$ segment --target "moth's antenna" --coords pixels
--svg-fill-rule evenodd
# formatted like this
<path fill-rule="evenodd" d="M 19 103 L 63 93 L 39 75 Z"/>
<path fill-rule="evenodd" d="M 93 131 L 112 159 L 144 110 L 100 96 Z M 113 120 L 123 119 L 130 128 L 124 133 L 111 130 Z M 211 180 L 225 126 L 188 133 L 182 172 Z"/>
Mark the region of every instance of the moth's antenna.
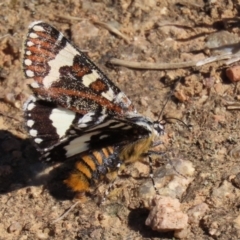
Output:
<path fill-rule="evenodd" d="M 172 119 L 176 120 L 180 122 L 186 127 L 189 129 L 193 126 L 190 124 L 189 125 L 185 123 L 185 122 L 180 119 L 172 117 L 168 117 L 170 118 L 165 118 L 165 120 L 169 120 Z"/>
<path fill-rule="evenodd" d="M 177 85 L 180 81 L 180 78 L 175 81 L 177 82 L 175 82 L 173 87 L 169 94 L 169 95 L 160 112 L 158 116 L 158 120 L 159 122 L 161 118 L 164 110 L 171 97 L 172 96 L 175 89 L 176 89 Z M 165 118 L 165 120 L 169 120 L 172 119 L 176 120 L 180 122 L 186 127 L 189 129 L 193 126 L 190 123 L 189 125 L 187 124 L 183 121 L 177 118 L 171 117 L 168 118 Z"/>
<path fill-rule="evenodd" d="M 174 91 L 176 88 L 176 87 L 180 80 L 180 77 L 174 84 L 174 85 L 171 91 L 170 92 L 168 97 L 161 110 L 158 116 L 158 121 L 160 121 L 161 117 L 166 106 L 172 96 Z"/>
<path fill-rule="evenodd" d="M 172 93 L 171 94 L 169 94 L 169 96 L 164 104 L 158 116 L 158 118 L 157 121 L 160 121 L 161 117 L 162 117 L 163 112 L 169 100 L 170 100 L 170 97 L 172 96 Z M 171 91 L 172 92 L 172 91 Z"/>

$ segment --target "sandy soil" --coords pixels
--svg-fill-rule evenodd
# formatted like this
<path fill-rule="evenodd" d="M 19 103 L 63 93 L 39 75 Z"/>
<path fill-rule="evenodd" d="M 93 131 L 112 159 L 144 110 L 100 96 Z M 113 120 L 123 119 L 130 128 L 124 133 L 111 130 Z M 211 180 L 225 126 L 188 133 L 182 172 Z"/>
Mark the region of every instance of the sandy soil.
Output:
<path fill-rule="evenodd" d="M 175 1 L 167 0 L 161 1 L 147 0 L 95 1 L 41 1 L 8 1 L 0 2 L 0 181 L 0 239 L 167 239 L 175 237 L 185 239 L 240 239 L 240 213 L 239 208 L 240 198 L 239 131 L 239 109 L 229 111 L 227 106 L 230 102 L 238 105 L 239 94 L 238 84 L 231 83 L 226 76 L 226 68 L 223 61 L 198 67 L 158 70 L 140 70 L 106 64 L 113 57 L 130 61 L 143 61 L 151 63 L 174 63 L 204 59 L 214 53 L 207 49 L 206 39 L 213 36 L 213 46 L 225 38 L 214 34 L 224 30 L 231 35 L 227 39 L 225 45 L 234 39 L 238 42 L 239 26 L 238 12 L 240 8 L 239 1 L 230 0 L 226 1 Z M 178 121 L 166 122 L 166 134 L 162 138 L 163 144 L 160 148 L 166 153 L 154 161 L 154 171 L 157 184 L 162 178 L 159 173 L 167 166 L 175 170 L 173 176 L 178 176 L 181 180 L 188 179 L 181 191 L 175 187 L 172 194 L 159 190 L 161 196 L 169 196 L 180 201 L 182 213 L 188 215 L 188 223 L 180 233 L 175 228 L 166 233 L 155 231 L 144 224 L 150 211 L 146 206 L 149 190 L 142 193 L 143 186 L 150 186 L 148 158 L 128 167 L 119 175 L 112 193 L 104 203 L 98 206 L 94 197 L 89 198 L 86 202 L 80 203 L 61 219 L 57 219 L 77 201 L 63 184 L 62 174 L 64 167 L 58 164 L 50 166 L 38 160 L 39 156 L 25 131 L 22 105 L 31 93 L 21 69 L 21 52 L 28 25 L 34 20 L 43 20 L 53 25 L 60 30 L 81 49 L 87 50 L 89 56 L 108 76 L 117 85 L 126 93 L 141 113 L 156 120 L 165 102 L 169 99 L 164 111 L 163 117 L 176 117 L 192 127 L 190 129 Z M 179 161 L 191 163 L 191 173 L 178 171 L 174 167 Z M 120 31 L 126 38 L 113 33 L 98 22 L 104 22 Z M 107 188 L 107 183 L 98 187 L 103 190 Z"/>

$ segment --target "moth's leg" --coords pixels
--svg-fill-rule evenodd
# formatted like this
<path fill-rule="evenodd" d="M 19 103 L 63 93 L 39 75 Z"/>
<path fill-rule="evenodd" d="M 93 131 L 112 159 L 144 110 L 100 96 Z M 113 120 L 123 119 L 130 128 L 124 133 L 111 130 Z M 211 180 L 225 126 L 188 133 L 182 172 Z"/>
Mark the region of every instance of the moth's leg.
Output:
<path fill-rule="evenodd" d="M 157 195 L 158 194 L 159 196 L 159 192 L 156 186 L 153 173 L 153 160 L 151 156 L 153 155 L 157 155 L 162 156 L 166 154 L 166 152 L 151 151 L 151 150 L 146 154 L 149 159 L 149 163 L 150 173 L 149 175 L 151 179 L 154 189 Z M 175 171 L 175 172 L 181 176 L 186 179 L 186 176 L 185 176 L 178 171 L 172 163 L 171 159 L 168 160 L 169 163 Z"/>
<path fill-rule="evenodd" d="M 157 142 L 153 142 L 151 147 L 155 147 L 160 145 L 164 143 L 161 141 L 155 141 Z"/>
<path fill-rule="evenodd" d="M 167 153 L 165 152 L 151 150 L 147 150 L 149 151 L 147 152 L 146 156 L 155 155 L 161 156 Z"/>
<path fill-rule="evenodd" d="M 149 162 L 150 173 L 149 175 L 151 179 L 154 189 L 157 194 L 159 194 L 159 192 L 157 188 L 156 187 L 155 180 L 154 182 L 153 169 L 153 161 L 151 156 L 154 155 L 163 156 L 163 155 L 167 153 L 165 152 L 156 151 L 152 150 L 149 150 L 145 155 L 147 158 L 148 156 Z"/>
<path fill-rule="evenodd" d="M 153 155 L 162 155 L 165 153 L 163 152 L 151 150 L 147 150 L 149 151 L 147 152 L 146 156 Z M 165 144 L 161 141 L 156 141 L 152 143 L 151 148 L 153 148 L 160 145 Z"/>
<path fill-rule="evenodd" d="M 156 187 L 156 186 L 153 175 L 153 162 L 151 156 L 152 155 L 148 155 L 149 160 L 150 174 L 149 175 L 151 179 L 154 189 L 157 195 L 159 195 L 159 192 L 157 188 Z"/>
<path fill-rule="evenodd" d="M 113 189 L 114 183 L 117 178 L 118 174 L 118 172 L 120 168 L 123 165 L 119 163 L 116 167 L 118 168 L 112 172 L 109 172 L 106 177 L 108 180 L 109 181 L 110 181 L 106 190 L 105 191 L 103 196 L 100 202 L 100 204 L 104 202 L 108 196 L 109 194 Z"/>
<path fill-rule="evenodd" d="M 109 183 L 108 186 L 103 195 L 103 197 L 101 197 L 98 203 L 99 204 L 103 203 L 106 199 L 109 194 L 113 188 L 114 183 L 117 178 L 119 169 L 120 169 L 122 165 L 122 161 L 120 160 L 118 155 L 119 153 L 117 148 L 115 148 L 113 153 L 109 156 L 108 157 L 103 159 L 103 164 L 97 168 L 99 169 L 97 170 L 99 175 L 102 175 L 105 180 L 105 181 Z"/>

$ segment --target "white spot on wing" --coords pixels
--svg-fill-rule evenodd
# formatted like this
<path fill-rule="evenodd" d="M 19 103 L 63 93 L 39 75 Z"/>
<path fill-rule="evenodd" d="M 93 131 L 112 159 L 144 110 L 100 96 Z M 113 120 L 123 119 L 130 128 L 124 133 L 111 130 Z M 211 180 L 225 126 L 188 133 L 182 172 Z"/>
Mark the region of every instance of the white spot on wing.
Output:
<path fill-rule="evenodd" d="M 103 139 L 109 137 L 109 135 L 102 135 L 101 134 L 100 139 Z"/>
<path fill-rule="evenodd" d="M 104 122 L 101 124 L 97 125 L 97 126 L 90 129 L 90 131 L 97 130 L 99 129 L 101 131 L 100 129 L 102 128 L 109 127 L 110 124 L 114 122 L 114 123 L 117 121 L 111 120 Z"/>
<path fill-rule="evenodd" d="M 63 38 L 63 34 L 59 33 L 59 35 L 57 41 L 57 42 L 61 42 L 62 38 Z"/>
<path fill-rule="evenodd" d="M 39 31 L 44 32 L 45 30 L 42 26 L 38 25 L 35 25 L 31 28 L 35 31 Z"/>
<path fill-rule="evenodd" d="M 57 108 L 53 109 L 49 117 L 52 121 L 52 125 L 56 128 L 57 134 L 58 134 L 60 138 L 64 136 L 65 135 L 67 130 L 69 129 L 72 124 L 73 121 L 75 117 L 75 113 L 71 111 L 58 107 L 60 108 Z"/>
<path fill-rule="evenodd" d="M 34 77 L 34 72 L 30 70 L 26 70 L 26 75 L 29 77 Z"/>
<path fill-rule="evenodd" d="M 38 38 L 38 35 L 35 33 L 30 33 L 29 36 L 31 38 Z"/>
<path fill-rule="evenodd" d="M 46 157 L 50 155 L 50 152 L 46 152 L 44 155 L 44 157 Z"/>
<path fill-rule="evenodd" d="M 124 103 L 124 107 L 128 108 L 131 104 L 131 102 L 123 92 L 121 92 L 117 94 L 115 98 L 115 102 L 118 104 L 122 103 L 123 105 Z"/>
<path fill-rule="evenodd" d="M 128 129 L 133 128 L 131 126 L 125 123 L 119 122 L 118 124 L 108 127 L 112 129 L 117 128 Z"/>
<path fill-rule="evenodd" d="M 100 77 L 96 70 L 92 70 L 92 73 L 84 75 L 82 78 L 82 83 L 87 87 L 89 87 L 90 84 L 94 82 L 98 79 L 100 78 Z"/>
<path fill-rule="evenodd" d="M 31 51 L 26 51 L 26 55 L 31 55 Z"/>
<path fill-rule="evenodd" d="M 31 129 L 29 132 L 30 135 L 34 137 L 38 136 L 37 135 L 37 130 Z"/>
<path fill-rule="evenodd" d="M 27 126 L 31 128 L 33 126 L 34 122 L 34 121 L 30 119 L 30 120 L 27 121 Z"/>
<path fill-rule="evenodd" d="M 106 92 L 101 93 L 101 95 L 110 101 L 112 101 L 114 98 L 114 93 L 112 89 L 110 87 L 109 90 Z"/>
<path fill-rule="evenodd" d="M 59 81 L 60 77 L 59 69 L 63 66 L 72 66 L 73 64 L 73 60 L 75 56 L 80 54 L 71 44 L 67 43 L 65 47 L 58 53 L 54 59 L 48 62 L 48 66 L 49 65 L 51 70 L 50 71 L 48 75 L 43 79 L 43 83 L 45 87 L 45 88 L 49 88 L 54 82 Z"/>
<path fill-rule="evenodd" d="M 27 41 L 26 45 L 30 47 L 34 45 L 34 43 L 30 41 Z"/>
<path fill-rule="evenodd" d="M 28 107 L 31 102 L 35 102 L 36 100 L 36 99 L 32 94 L 26 101 L 23 106 L 23 109 L 24 111 L 28 110 Z"/>
<path fill-rule="evenodd" d="M 30 103 L 29 105 L 28 103 L 27 110 L 30 111 L 35 107 L 35 104 L 34 103 Z"/>
<path fill-rule="evenodd" d="M 29 59 L 25 59 L 24 61 L 25 65 L 30 66 L 32 63 L 33 62 Z"/>
<path fill-rule="evenodd" d="M 28 28 L 30 29 L 34 27 L 34 26 L 39 24 L 43 22 L 41 21 L 35 21 L 31 23 Z"/>
<path fill-rule="evenodd" d="M 95 133 L 90 133 L 76 138 L 74 139 L 66 146 L 64 148 L 66 151 L 66 157 L 70 157 L 80 153 L 87 150 L 89 148 L 89 144 L 87 142 L 90 140 L 91 136 L 97 134 L 97 132 L 93 132 Z"/>
<path fill-rule="evenodd" d="M 30 84 L 32 88 L 39 88 L 39 84 L 36 82 L 34 82 Z"/>
<path fill-rule="evenodd" d="M 95 114 L 92 112 L 90 112 L 86 114 L 80 119 L 79 120 L 77 126 L 79 128 L 84 128 L 88 126 L 88 123 L 92 121 L 92 116 Z"/>
<path fill-rule="evenodd" d="M 108 124 L 119 122 L 114 120 L 110 120 L 100 124 L 93 128 L 89 129 L 89 132 L 86 131 L 84 135 L 78 137 L 69 142 L 67 146 L 63 147 L 66 151 L 66 157 L 70 157 L 80 153 L 89 149 L 89 142 L 92 136 L 97 135 L 102 132 L 102 128 L 108 127 L 110 125 Z M 120 123 L 121 125 L 124 123 Z M 105 136 L 107 136 L 106 134 Z"/>
<path fill-rule="evenodd" d="M 35 138 L 34 141 L 38 144 L 40 144 L 43 140 L 40 138 Z"/>

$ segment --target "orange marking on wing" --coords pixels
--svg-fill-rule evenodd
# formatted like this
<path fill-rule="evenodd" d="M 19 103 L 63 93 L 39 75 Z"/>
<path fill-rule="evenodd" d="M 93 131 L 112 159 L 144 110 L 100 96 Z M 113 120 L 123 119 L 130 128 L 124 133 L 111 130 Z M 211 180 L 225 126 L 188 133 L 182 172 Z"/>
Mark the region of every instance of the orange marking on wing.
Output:
<path fill-rule="evenodd" d="M 26 51 L 28 50 L 34 54 L 39 54 L 43 57 L 47 58 L 46 61 L 46 62 L 50 59 L 51 59 L 55 58 L 55 54 L 50 51 L 47 50 L 42 48 L 39 49 L 39 48 L 35 46 L 30 46 L 32 47 L 28 47 L 27 46 Z"/>
<path fill-rule="evenodd" d="M 30 71 L 41 73 L 46 71 L 46 68 L 39 65 L 29 65 L 31 66 L 26 66 L 27 71 L 28 70 L 32 70 Z"/>
<path fill-rule="evenodd" d="M 56 88 L 49 88 L 48 90 L 49 92 L 53 97 L 58 99 L 61 95 L 73 96 L 78 97 L 78 96 L 86 99 L 90 99 L 102 106 L 108 108 L 106 109 L 112 110 L 119 114 L 123 114 L 123 109 L 119 106 L 104 98 L 100 96 L 98 96 L 94 94 L 90 94 L 89 92 L 77 91 L 66 89 L 60 88 L 62 89 Z M 74 111 L 75 111 L 75 108 L 70 108 Z"/>
<path fill-rule="evenodd" d="M 51 43 L 55 44 L 57 39 L 52 36 L 52 35 L 47 32 L 38 31 L 36 32 L 35 32 L 39 37 L 45 40 L 46 40 Z M 43 41 L 41 42 L 45 42 L 47 41 Z"/>
<path fill-rule="evenodd" d="M 81 77 L 87 74 L 91 73 L 91 71 L 88 67 L 84 66 L 80 66 L 78 62 L 76 65 L 75 63 L 72 67 L 72 69 L 76 76 Z"/>
<path fill-rule="evenodd" d="M 49 97 L 53 99 L 51 101 L 55 103 L 60 105 L 58 101 L 54 100 L 57 99 L 57 100 L 59 99 L 59 95 L 54 95 L 51 93 L 51 89 L 50 91 L 47 90 L 43 87 L 39 88 L 32 88 L 33 93 L 42 97 L 43 98 L 49 98 Z M 66 108 L 73 111 L 74 112 L 79 113 L 83 115 L 87 113 L 88 111 L 82 109 L 78 109 L 78 108 L 71 106 L 73 107 L 70 107 L 66 104 L 62 103 L 61 106 L 62 107 Z M 38 83 L 42 83 L 42 80 L 44 79 L 40 79 L 41 82 Z M 34 80 L 36 80 L 37 81 L 35 77 L 34 76 Z"/>
<path fill-rule="evenodd" d="M 47 90 L 43 88 L 35 88 L 31 90 L 36 94 L 42 96 L 47 96 L 52 98 L 53 102 L 55 102 L 54 99 L 58 99 L 63 95 L 71 96 L 80 97 L 87 99 L 90 99 L 99 104 L 109 109 L 110 110 L 114 110 L 116 113 L 121 114 L 123 113 L 123 109 L 106 99 L 102 97 L 98 96 L 94 94 L 87 93 L 82 91 L 82 92 L 60 88 L 48 88 Z M 87 112 L 80 109 L 78 109 L 75 107 L 70 107 L 66 105 L 68 104 L 61 104 L 62 107 L 67 107 L 67 109 L 83 114 L 86 114 Z"/>
<path fill-rule="evenodd" d="M 30 38 L 30 40 L 33 44 L 34 43 L 35 46 L 39 46 L 40 44 L 41 48 L 42 51 L 42 48 L 45 49 L 51 50 L 53 44 L 48 42 L 49 41 L 43 41 L 42 39 L 36 38 Z"/>
<path fill-rule="evenodd" d="M 36 62 L 41 63 L 46 62 L 46 58 L 42 56 L 32 55 L 28 55 L 30 56 L 26 56 L 26 58 L 31 60 L 32 62 Z"/>
<path fill-rule="evenodd" d="M 108 87 L 101 79 L 97 79 L 96 81 L 90 84 L 89 89 L 90 87 L 93 91 L 98 92 L 103 92 L 108 90 Z"/>
<path fill-rule="evenodd" d="M 53 98 L 52 101 L 53 102 L 59 104 L 59 102 L 55 101 L 55 96 L 58 101 L 59 97 L 60 96 L 57 96 L 51 93 L 51 91 L 49 91 L 43 87 L 39 88 L 31 88 L 31 89 L 35 95 L 40 96 L 43 98 Z M 62 104 L 61 106 L 73 111 L 77 113 L 79 113 L 83 115 L 87 113 L 87 111 L 86 110 L 78 109 L 74 107 L 70 107 L 70 109 L 67 104 Z M 34 77 L 34 80 L 37 81 L 42 84 L 43 79 L 41 78 Z"/>

